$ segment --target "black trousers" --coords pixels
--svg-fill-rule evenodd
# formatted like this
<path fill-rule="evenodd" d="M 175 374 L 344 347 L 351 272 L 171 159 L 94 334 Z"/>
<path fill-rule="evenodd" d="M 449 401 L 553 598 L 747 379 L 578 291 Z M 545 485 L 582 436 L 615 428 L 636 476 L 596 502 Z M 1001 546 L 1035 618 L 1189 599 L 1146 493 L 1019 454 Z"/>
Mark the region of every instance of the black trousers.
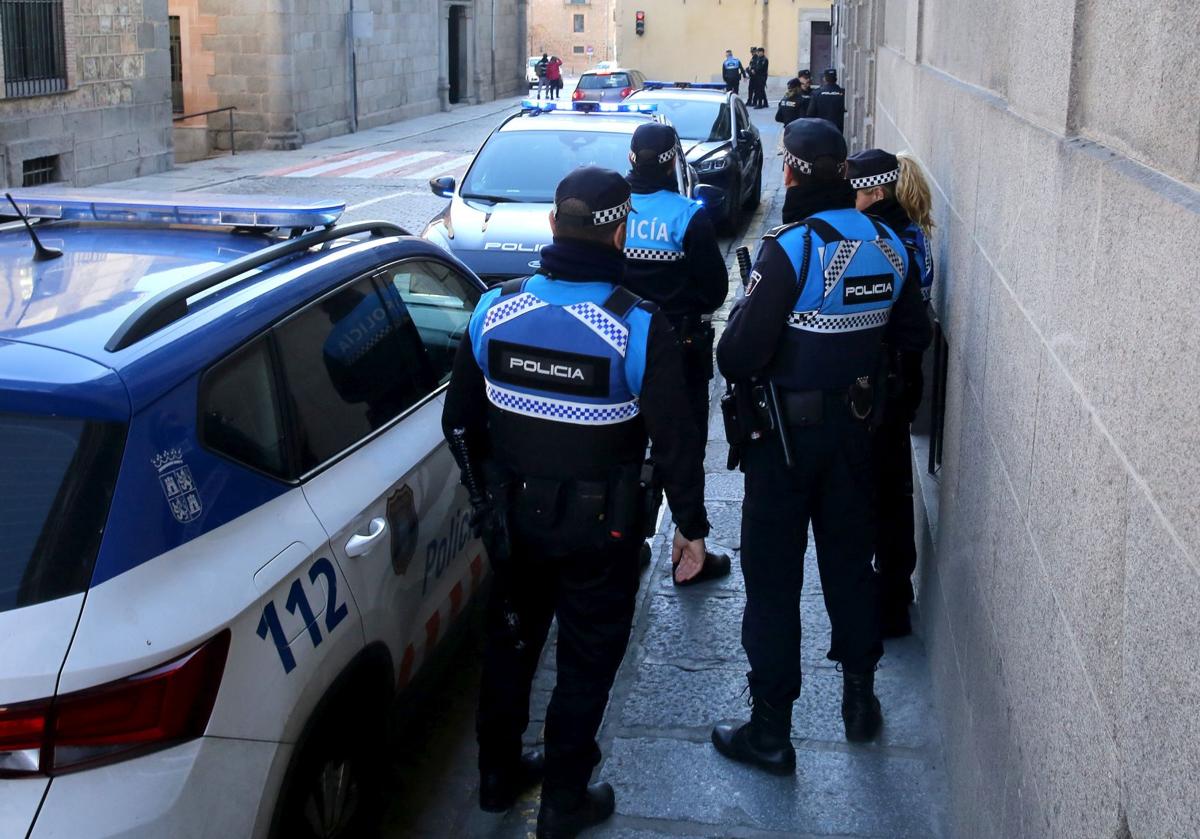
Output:
<path fill-rule="evenodd" d="M 916 567 L 917 556 L 914 533 L 912 456 L 910 430 L 906 412 L 896 411 L 887 416 L 875 435 L 874 462 L 877 492 L 877 530 L 875 550 L 876 565 L 879 572 L 881 608 L 885 610 L 904 610 L 914 599 L 911 577 Z"/>
<path fill-rule="evenodd" d="M 748 85 L 749 91 L 749 105 L 753 107 L 765 105 L 765 78 L 757 77 L 750 80 Z"/>
<path fill-rule="evenodd" d="M 826 396 L 822 422 L 815 426 L 789 429 L 794 465 L 790 471 L 784 464 L 779 438 L 772 435 L 748 444 L 743 455 L 745 483 L 742 524 L 742 566 L 747 587 L 741 638 L 751 667 L 749 682 L 752 695 L 774 705 L 789 705 L 799 696 L 801 681 L 801 635 L 800 602 L 808 527 L 811 520 L 824 597 L 833 630 L 829 658 L 842 663 L 847 672 L 871 671 L 883 653 L 877 609 L 878 583 L 871 562 L 874 545 L 873 480 L 871 436 L 865 425 L 851 417 L 840 394 Z"/>
<path fill-rule="evenodd" d="M 736 79 L 729 79 L 727 77 L 724 81 L 729 91 L 739 95 L 740 89 L 740 78 Z"/>
<path fill-rule="evenodd" d="M 608 550 L 561 557 L 542 557 L 518 538 L 514 540 L 512 566 L 507 574 L 497 575 L 488 607 L 482 683 L 477 719 L 480 770 L 510 772 L 522 753 L 522 736 L 529 723 L 530 688 L 552 618 L 558 617 L 557 678 L 545 722 L 546 766 L 543 799 L 574 801 L 581 795 L 601 754 L 595 739 L 618 667 L 623 657 L 632 626 L 639 571 L 637 561 L 640 539 L 616 543 Z M 512 632 L 505 626 L 500 603 L 506 592 L 519 618 L 522 649 L 518 649 Z"/>

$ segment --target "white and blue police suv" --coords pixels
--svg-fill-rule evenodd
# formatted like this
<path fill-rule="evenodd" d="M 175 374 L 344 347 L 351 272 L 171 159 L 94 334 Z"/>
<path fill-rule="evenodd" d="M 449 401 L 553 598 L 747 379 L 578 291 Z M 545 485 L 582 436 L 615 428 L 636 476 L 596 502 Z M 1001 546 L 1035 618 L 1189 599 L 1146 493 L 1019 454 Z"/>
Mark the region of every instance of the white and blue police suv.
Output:
<path fill-rule="evenodd" d="M 469 504 L 440 429 L 440 414 L 454 351 L 484 286 L 469 270 L 442 250 L 384 222 L 336 224 L 342 206 L 323 202 L 278 203 L 246 198 L 27 191 L 13 195 L 33 232 L 18 222 L 0 226 L 0 774 L 0 837 L 325 837 L 358 835 L 378 799 L 373 766 L 389 701 L 419 670 L 480 585 L 485 560 L 467 525 Z"/>

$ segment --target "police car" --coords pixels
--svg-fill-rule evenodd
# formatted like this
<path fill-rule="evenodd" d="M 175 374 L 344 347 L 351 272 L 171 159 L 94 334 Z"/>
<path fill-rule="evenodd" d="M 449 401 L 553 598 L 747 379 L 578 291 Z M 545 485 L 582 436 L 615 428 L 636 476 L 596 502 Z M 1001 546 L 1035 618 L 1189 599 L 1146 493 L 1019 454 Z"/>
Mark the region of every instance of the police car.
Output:
<path fill-rule="evenodd" d="M 717 195 L 705 202 L 714 220 L 721 219 L 728 230 L 734 232 L 739 228 L 743 211 L 756 209 L 761 197 L 763 150 L 760 134 L 741 99 L 720 84 L 671 83 L 646 81 L 642 90 L 636 91 L 627 99 L 630 105 L 654 104 L 661 115 L 670 121 L 679 135 L 689 164 L 694 167 L 701 184 L 713 187 Z"/>
<path fill-rule="evenodd" d="M 357 836 L 378 800 L 375 760 L 388 702 L 419 671 L 481 583 L 486 561 L 468 525 L 469 504 L 439 422 L 455 347 L 484 288 L 477 277 L 444 251 L 386 222 L 337 223 L 342 204 L 212 196 L 24 191 L 12 196 L 41 242 L 36 249 L 20 221 L 0 227 L 0 703 L 0 837 Z"/>
<path fill-rule="evenodd" d="M 570 170 L 585 165 L 597 165 L 623 173 L 629 170 L 630 139 L 637 127 L 656 118 L 655 107 L 647 104 L 642 112 L 627 104 L 581 103 L 560 109 L 555 103 L 525 102 L 521 112 L 508 118 L 487 138 L 468 168 L 461 185 L 448 176 L 429 181 L 433 194 L 452 199 L 443 212 L 430 221 L 423 236 L 449 250 L 490 285 L 536 272 L 540 264 L 539 253 L 552 240 L 548 217 L 557 185 Z M 712 196 L 696 195 L 696 176 L 678 154 L 676 158 L 676 179 L 681 194 L 703 198 Z"/>

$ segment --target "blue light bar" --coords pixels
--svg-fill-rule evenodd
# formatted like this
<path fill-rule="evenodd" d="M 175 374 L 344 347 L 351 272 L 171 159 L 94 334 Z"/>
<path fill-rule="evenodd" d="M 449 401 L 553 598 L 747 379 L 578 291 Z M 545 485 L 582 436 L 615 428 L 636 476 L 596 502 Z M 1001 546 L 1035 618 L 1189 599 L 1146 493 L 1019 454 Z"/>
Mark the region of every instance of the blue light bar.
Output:
<path fill-rule="evenodd" d="M 643 83 L 643 89 L 652 90 L 659 90 L 672 87 L 680 89 L 718 90 L 723 91 L 727 89 L 727 85 L 720 83 L 705 83 L 681 81 L 668 82 L 666 81 L 647 81 Z"/>
<path fill-rule="evenodd" d="M 529 111 L 552 111 L 558 109 L 558 104 L 555 102 L 543 102 L 538 100 L 524 99 L 521 104 L 522 110 Z"/>
<path fill-rule="evenodd" d="M 658 110 L 658 103 L 635 103 L 631 104 L 583 101 L 573 103 L 573 109 L 580 112 L 621 113 L 652 113 Z"/>
<path fill-rule="evenodd" d="M 32 219 L 46 219 L 106 222 L 133 222 L 225 227 L 268 228 L 315 228 L 334 224 L 345 210 L 345 202 L 328 200 L 276 199 L 266 197 L 191 193 L 156 193 L 129 191 L 33 189 L 13 191 L 12 197 L 22 212 Z"/>

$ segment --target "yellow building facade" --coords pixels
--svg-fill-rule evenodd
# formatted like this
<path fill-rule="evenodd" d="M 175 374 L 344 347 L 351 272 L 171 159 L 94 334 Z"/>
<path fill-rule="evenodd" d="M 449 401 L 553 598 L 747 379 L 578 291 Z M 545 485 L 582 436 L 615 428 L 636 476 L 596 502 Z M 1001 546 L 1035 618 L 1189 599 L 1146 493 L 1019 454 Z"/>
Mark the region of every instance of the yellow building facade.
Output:
<path fill-rule="evenodd" d="M 729 49 L 747 66 L 750 46 L 765 46 L 771 77 L 790 77 L 804 67 L 813 70 L 814 77 L 831 64 L 830 4 L 804 0 L 616 0 L 615 31 L 617 60 L 624 66 L 640 69 L 651 79 L 709 82 L 718 81 L 725 50 Z M 636 13 L 645 12 L 644 34 L 636 35 Z"/>
<path fill-rule="evenodd" d="M 568 76 L 576 76 L 601 61 L 612 61 L 615 57 L 614 0 L 529 0 L 528 55 L 535 58 L 544 53 L 558 56 L 563 62 L 562 72 Z"/>

